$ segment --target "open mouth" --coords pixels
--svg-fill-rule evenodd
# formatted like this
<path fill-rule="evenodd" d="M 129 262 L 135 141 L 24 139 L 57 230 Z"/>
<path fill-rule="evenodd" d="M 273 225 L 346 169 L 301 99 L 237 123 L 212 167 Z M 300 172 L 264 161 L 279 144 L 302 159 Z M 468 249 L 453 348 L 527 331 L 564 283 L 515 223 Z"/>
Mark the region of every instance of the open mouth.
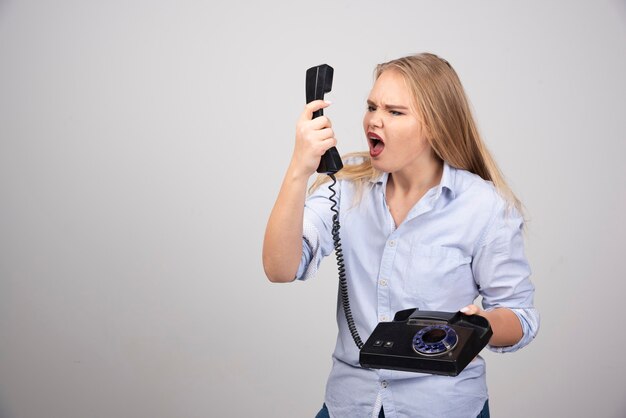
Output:
<path fill-rule="evenodd" d="M 370 155 L 372 158 L 376 157 L 380 155 L 384 149 L 385 145 L 383 139 L 375 133 L 368 132 L 367 137 L 370 150 Z"/>

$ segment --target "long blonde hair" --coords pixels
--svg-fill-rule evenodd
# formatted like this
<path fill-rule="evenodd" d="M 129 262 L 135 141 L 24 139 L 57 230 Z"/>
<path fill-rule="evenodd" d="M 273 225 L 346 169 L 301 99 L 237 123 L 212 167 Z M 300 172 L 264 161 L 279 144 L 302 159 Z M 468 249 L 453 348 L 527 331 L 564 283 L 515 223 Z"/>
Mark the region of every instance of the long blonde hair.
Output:
<path fill-rule="evenodd" d="M 404 57 L 380 64 L 375 68 L 375 80 L 386 70 L 396 71 L 403 76 L 413 96 L 415 108 L 430 133 L 428 140 L 436 155 L 453 167 L 469 171 L 492 183 L 504 199 L 521 213 L 521 203 L 507 184 L 495 161 L 481 139 L 465 93 L 457 74 L 447 61 L 433 54 L 422 53 Z M 372 167 L 368 152 L 349 154 L 362 157 L 362 162 L 355 165 L 347 165 L 337 173 L 337 177 L 355 181 L 372 180 L 381 174 Z M 311 191 L 329 179 L 327 176 L 319 176 L 312 186 Z"/>

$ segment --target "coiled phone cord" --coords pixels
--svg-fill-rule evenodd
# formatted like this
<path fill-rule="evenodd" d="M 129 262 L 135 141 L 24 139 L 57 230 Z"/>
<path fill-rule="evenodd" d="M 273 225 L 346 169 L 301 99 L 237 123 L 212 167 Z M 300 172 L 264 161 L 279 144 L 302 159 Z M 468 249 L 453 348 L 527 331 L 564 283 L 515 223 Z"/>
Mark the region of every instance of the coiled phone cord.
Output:
<path fill-rule="evenodd" d="M 335 186 L 337 182 L 334 174 L 330 172 L 329 176 L 332 180 L 332 184 L 328 187 L 332 193 L 328 199 L 332 202 L 331 211 L 334 213 L 332 219 L 333 224 L 332 231 L 333 240 L 338 267 L 340 295 L 343 308 L 347 323 L 351 334 L 359 350 L 364 346 L 359 334 L 353 319 L 349 302 L 347 281 L 345 271 L 346 271 L 343 259 L 343 255 L 341 246 L 340 233 L 339 212 L 337 208 L 338 204 L 335 199 L 336 193 L 333 187 Z"/>

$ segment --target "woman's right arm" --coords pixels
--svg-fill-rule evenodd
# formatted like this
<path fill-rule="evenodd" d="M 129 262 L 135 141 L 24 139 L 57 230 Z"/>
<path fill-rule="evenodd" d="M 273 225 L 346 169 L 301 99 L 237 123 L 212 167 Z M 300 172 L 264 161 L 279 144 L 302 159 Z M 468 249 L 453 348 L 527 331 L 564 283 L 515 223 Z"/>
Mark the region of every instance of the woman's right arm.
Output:
<path fill-rule="evenodd" d="M 271 282 L 289 282 L 294 280 L 302 257 L 302 244 L 304 205 L 309 177 L 315 172 L 319 164 L 321 156 L 336 143 L 330 121 L 325 115 L 311 120 L 314 111 L 327 107 L 329 103 L 318 99 L 306 105 L 297 123 L 294 151 L 279 193 L 269 218 L 266 229 L 263 246 L 263 264 L 266 275 Z"/>

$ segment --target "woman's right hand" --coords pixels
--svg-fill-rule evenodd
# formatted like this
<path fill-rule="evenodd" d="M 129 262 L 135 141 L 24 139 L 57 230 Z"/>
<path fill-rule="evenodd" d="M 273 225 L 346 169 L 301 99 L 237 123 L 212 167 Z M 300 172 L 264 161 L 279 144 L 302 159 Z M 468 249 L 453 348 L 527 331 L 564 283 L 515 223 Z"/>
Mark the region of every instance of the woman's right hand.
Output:
<path fill-rule="evenodd" d="M 296 137 L 294 150 L 290 167 L 293 175 L 301 176 L 307 179 L 316 171 L 319 165 L 321 157 L 328 149 L 337 144 L 331 122 L 326 116 L 321 116 L 311 120 L 313 113 L 318 110 L 323 109 L 329 106 L 331 103 L 323 100 L 316 100 L 307 104 L 299 118 L 296 127 Z"/>
<path fill-rule="evenodd" d="M 263 265 L 268 279 L 273 282 L 287 282 L 295 279 L 302 256 L 303 220 L 307 186 L 307 182 L 319 165 L 321 156 L 331 147 L 336 144 L 330 120 L 324 116 L 311 119 L 315 111 L 328 107 L 330 103 L 318 99 L 307 104 L 299 118 L 296 127 L 296 137 L 293 155 L 275 204 L 270 215 L 266 229 L 263 247 Z"/>

